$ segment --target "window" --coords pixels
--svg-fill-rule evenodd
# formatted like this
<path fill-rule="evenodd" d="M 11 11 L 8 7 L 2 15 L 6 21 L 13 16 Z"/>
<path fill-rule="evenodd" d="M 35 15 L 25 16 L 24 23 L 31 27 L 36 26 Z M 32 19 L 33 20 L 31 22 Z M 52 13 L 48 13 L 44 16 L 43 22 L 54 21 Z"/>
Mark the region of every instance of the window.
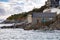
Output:
<path fill-rule="evenodd" d="M 60 0 L 59 2 L 59 7 L 60 5 Z"/>
<path fill-rule="evenodd" d="M 52 20 L 54 18 L 49 18 L 49 20 Z"/>

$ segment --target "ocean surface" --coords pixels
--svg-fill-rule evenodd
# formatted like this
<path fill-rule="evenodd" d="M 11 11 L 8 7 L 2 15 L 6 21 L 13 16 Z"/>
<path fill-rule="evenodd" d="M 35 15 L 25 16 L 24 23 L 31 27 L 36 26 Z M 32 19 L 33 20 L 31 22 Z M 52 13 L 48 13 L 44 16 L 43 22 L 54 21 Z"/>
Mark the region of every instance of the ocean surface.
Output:
<path fill-rule="evenodd" d="M 60 40 L 60 31 L 58 30 L 50 31 L 46 31 L 34 30 L 29 30 L 17 29 L 0 29 L 0 40 Z"/>
<path fill-rule="evenodd" d="M 19 28 L 11 29 L 12 28 L 6 29 L 2 29 L 0 28 L 0 40 L 60 40 L 60 30 L 56 30 L 50 31 L 46 30 L 48 31 L 35 30 L 24 30 Z M 4 26 L 5 25 L 7 26 L 8 25 L 10 26 L 12 24 L 4 24 L 0 24 L 0 27 Z"/>

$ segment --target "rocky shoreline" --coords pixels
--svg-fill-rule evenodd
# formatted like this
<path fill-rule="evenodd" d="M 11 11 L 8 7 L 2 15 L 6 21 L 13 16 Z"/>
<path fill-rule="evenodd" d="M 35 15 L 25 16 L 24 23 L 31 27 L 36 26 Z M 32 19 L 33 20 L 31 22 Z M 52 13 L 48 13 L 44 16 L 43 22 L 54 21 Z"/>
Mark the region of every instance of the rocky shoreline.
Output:
<path fill-rule="evenodd" d="M 46 22 L 45 25 L 43 25 L 39 23 L 34 25 L 30 24 L 25 25 L 25 24 L 13 26 L 7 26 L 9 27 L 5 26 L 1 27 L 2 28 L 21 28 L 25 30 L 60 30 L 60 13 L 56 18 L 56 19 L 53 23 L 52 21 L 49 25 L 49 21 L 46 25 Z M 5 23 L 5 22 L 6 21 L 2 22 Z M 8 20 L 7 24 L 9 22 Z M 11 22 L 10 21 L 10 23 L 11 23 Z"/>

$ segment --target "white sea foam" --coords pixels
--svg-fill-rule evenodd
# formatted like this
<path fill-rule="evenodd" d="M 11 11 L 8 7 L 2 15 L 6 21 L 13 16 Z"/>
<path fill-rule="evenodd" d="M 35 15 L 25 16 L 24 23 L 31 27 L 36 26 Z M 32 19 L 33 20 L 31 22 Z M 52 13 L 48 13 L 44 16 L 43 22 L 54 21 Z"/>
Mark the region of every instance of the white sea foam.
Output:
<path fill-rule="evenodd" d="M 46 32 L 38 30 L 32 30 L 28 31 L 21 29 L 0 29 L 0 40 L 60 40 L 60 31 L 56 30 L 51 32 L 46 31 L 48 32 Z"/>

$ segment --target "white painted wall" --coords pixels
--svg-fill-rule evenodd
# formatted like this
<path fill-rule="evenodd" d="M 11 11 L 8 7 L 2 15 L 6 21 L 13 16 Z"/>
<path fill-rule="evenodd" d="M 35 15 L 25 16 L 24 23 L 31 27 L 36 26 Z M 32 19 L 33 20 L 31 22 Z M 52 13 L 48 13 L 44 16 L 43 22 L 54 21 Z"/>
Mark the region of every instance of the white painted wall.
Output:
<path fill-rule="evenodd" d="M 30 13 L 27 17 L 28 23 L 32 23 L 32 15 Z"/>

